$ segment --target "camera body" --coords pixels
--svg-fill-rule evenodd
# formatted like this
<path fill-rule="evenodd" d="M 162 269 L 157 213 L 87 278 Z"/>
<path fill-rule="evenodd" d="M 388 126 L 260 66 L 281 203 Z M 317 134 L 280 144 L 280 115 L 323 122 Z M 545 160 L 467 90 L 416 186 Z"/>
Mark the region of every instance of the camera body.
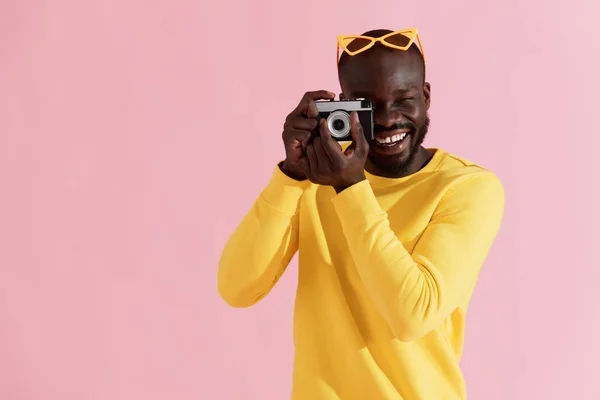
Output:
<path fill-rule="evenodd" d="M 315 102 L 320 118 L 326 119 L 329 130 L 333 139 L 339 142 L 343 142 L 352 141 L 350 129 L 351 125 L 350 114 L 356 110 L 366 139 L 370 141 L 374 139 L 373 113 L 373 109 L 371 101 L 364 99 L 351 99 L 353 100 L 325 101 L 319 101 Z"/>

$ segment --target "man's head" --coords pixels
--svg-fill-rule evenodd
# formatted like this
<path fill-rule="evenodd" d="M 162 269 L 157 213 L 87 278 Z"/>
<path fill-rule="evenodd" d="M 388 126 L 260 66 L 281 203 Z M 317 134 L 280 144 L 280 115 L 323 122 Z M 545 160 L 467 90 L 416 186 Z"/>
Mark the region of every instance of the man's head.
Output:
<path fill-rule="evenodd" d="M 375 139 L 370 145 L 369 162 L 373 170 L 384 176 L 402 176 L 415 171 L 416 165 L 423 154 L 422 144 L 429 125 L 429 118 L 427 114 L 430 104 L 430 85 L 425 80 L 425 63 L 421 53 L 414 43 L 405 51 L 389 48 L 378 43 L 370 49 L 354 56 L 343 52 L 339 62 L 339 77 L 343 98 L 365 98 L 372 101 L 374 108 Z M 406 45 L 410 39 L 401 35 L 395 35 L 387 41 L 400 45 Z M 373 30 L 365 33 L 361 36 L 380 37 L 392 31 L 386 30 Z M 353 51 L 352 43 L 347 47 Z"/>

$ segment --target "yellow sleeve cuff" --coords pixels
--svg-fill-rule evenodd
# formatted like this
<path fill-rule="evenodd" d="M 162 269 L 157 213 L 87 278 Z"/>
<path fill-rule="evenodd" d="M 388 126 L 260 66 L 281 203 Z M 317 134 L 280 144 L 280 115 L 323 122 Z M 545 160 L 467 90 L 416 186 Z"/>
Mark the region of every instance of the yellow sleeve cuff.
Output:
<path fill-rule="evenodd" d="M 297 210 L 299 201 L 305 189 L 309 187 L 310 183 L 308 179 L 302 181 L 298 181 L 285 175 L 277 164 L 268 184 L 261 193 L 261 198 L 272 208 L 280 213 L 294 215 Z"/>
<path fill-rule="evenodd" d="M 332 198 L 332 201 L 335 209 L 341 221 L 343 228 L 346 229 L 356 226 L 361 226 L 370 220 L 372 215 L 384 212 L 378 202 L 368 180 L 366 179 L 344 190 Z"/>

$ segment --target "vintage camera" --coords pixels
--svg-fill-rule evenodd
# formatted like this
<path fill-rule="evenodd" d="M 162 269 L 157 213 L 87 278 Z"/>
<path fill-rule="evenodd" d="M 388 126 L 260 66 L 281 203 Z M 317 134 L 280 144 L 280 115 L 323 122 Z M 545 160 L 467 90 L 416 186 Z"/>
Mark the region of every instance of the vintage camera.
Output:
<path fill-rule="evenodd" d="M 351 124 L 350 115 L 353 111 L 357 112 L 361 124 L 367 141 L 374 140 L 373 123 L 373 110 L 371 101 L 364 99 L 352 99 L 354 100 L 324 101 L 319 101 L 315 102 L 321 118 L 326 119 L 328 128 L 332 136 L 335 140 L 340 142 L 351 141 Z"/>

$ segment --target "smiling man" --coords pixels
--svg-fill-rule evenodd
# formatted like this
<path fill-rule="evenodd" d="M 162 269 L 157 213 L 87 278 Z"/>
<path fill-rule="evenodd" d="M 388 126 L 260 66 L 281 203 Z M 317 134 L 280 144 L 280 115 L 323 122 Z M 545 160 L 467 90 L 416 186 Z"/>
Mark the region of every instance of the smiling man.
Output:
<path fill-rule="evenodd" d="M 466 391 L 459 365 L 463 344 L 466 311 L 480 271 L 501 224 L 504 206 L 504 190 L 494 173 L 442 150 L 422 146 L 429 125 L 430 85 L 425 79 L 425 61 L 416 28 L 401 31 L 377 30 L 358 36 L 338 38 L 343 52 L 337 63 L 343 99 L 366 98 L 373 102 L 375 139 L 368 143 L 355 113 L 352 117 L 352 143 L 341 148 L 331 137 L 325 122 L 317 120 L 316 100 L 333 99 L 335 94 L 327 91 L 308 92 L 285 120 L 283 138 L 287 158 L 275 168 L 272 178 L 227 243 L 219 263 L 218 286 L 223 299 L 233 307 L 249 307 L 265 297 L 283 273 L 294 254 L 299 253 L 299 271 L 294 320 L 295 353 L 292 399 L 411 399 L 438 400 L 465 399 Z"/>

